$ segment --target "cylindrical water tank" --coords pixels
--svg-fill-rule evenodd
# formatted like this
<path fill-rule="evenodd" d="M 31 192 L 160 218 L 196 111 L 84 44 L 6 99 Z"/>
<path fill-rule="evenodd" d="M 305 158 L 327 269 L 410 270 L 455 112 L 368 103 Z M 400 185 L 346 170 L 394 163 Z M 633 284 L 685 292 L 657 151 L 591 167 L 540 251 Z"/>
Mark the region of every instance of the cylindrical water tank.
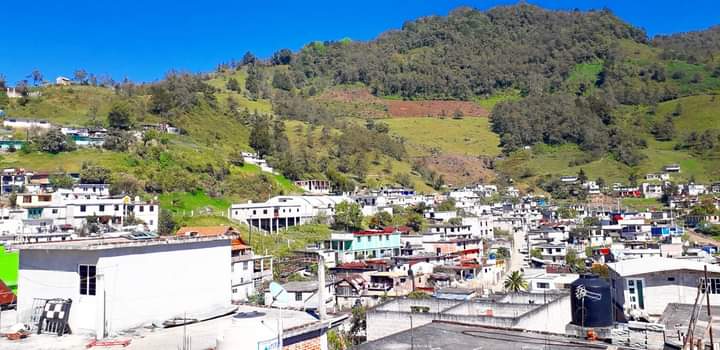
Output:
<path fill-rule="evenodd" d="M 571 300 L 572 324 L 583 327 L 607 327 L 612 326 L 614 322 L 612 314 L 611 291 L 609 283 L 593 274 L 584 274 L 571 284 Z"/>
<path fill-rule="evenodd" d="M 268 318 L 265 313 L 256 311 L 250 312 L 240 312 L 233 316 L 232 326 L 225 330 L 217 339 L 217 350 L 230 350 L 247 349 L 274 350 L 279 349 L 279 345 L 277 327 L 275 320 Z"/>

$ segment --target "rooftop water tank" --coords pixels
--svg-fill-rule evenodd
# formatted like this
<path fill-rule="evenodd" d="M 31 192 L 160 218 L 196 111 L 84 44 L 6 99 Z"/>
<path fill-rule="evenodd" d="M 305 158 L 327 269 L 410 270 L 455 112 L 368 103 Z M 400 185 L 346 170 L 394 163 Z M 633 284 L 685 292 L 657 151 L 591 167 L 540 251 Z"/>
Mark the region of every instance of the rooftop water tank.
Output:
<path fill-rule="evenodd" d="M 275 350 L 279 349 L 279 342 L 277 328 L 277 323 L 271 318 L 267 317 L 264 312 L 253 311 L 251 312 L 241 312 L 232 317 L 232 326 L 225 330 L 217 339 L 217 350 L 255 349 L 262 350 Z"/>
<path fill-rule="evenodd" d="M 613 321 L 611 301 L 611 290 L 608 282 L 593 274 L 583 274 L 571 284 L 571 300 L 572 324 L 582 327 L 590 328 L 601 327 L 608 327 L 613 325 Z"/>

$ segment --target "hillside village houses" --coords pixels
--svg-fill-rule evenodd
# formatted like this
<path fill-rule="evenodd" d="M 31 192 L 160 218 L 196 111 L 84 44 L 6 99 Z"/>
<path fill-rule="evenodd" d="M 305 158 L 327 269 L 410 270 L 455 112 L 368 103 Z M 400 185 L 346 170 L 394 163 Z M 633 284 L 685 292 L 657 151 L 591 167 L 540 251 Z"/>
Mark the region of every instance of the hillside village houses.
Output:
<path fill-rule="evenodd" d="M 720 276 L 714 255 L 719 249 L 711 245 L 693 245 L 682 238 L 695 225 L 714 223 L 716 214 L 693 217 L 688 209 L 651 209 L 633 212 L 618 205 L 573 204 L 561 207 L 540 196 L 510 197 L 492 185 L 453 189 L 441 194 L 423 195 L 408 189 L 389 188 L 338 195 L 324 194 L 280 195 L 261 203 L 232 204 L 226 215 L 239 225 L 246 225 L 254 234 L 273 235 L 293 226 L 317 222 L 331 222 L 338 203 L 358 203 L 366 213 L 393 212 L 395 208 L 421 208 L 424 224 L 415 231 L 409 227 L 398 226 L 331 232 L 329 239 L 290 253 L 281 259 L 254 251 L 234 228 L 226 226 L 180 228 L 174 237 L 156 237 L 159 209 L 156 202 L 136 198 L 111 196 L 108 185 L 76 184 L 69 189 L 51 189 L 44 175 L 18 169 L 8 169 L 3 176 L 2 186 L 17 192 L 17 209 L 2 209 L 3 222 L 19 222 L 24 233 L 15 244 L 21 255 L 19 289 L 18 315 L 27 318 L 42 300 L 53 298 L 73 299 L 69 323 L 80 330 L 108 334 L 158 320 L 172 324 L 189 313 L 202 324 L 222 311 L 233 315 L 234 305 L 263 301 L 266 307 L 308 312 L 321 322 L 346 315 L 356 306 L 369 307 L 368 320 L 406 330 L 408 318 L 398 305 L 426 305 L 422 302 L 407 302 L 410 293 L 426 293 L 441 316 L 418 316 L 419 324 L 431 324 L 444 317 L 463 320 L 479 325 L 549 330 L 539 313 L 551 312 L 559 323 L 552 330 L 563 333 L 567 323 L 572 321 L 572 288 L 586 270 L 606 265 L 608 291 L 615 303 L 616 322 L 645 322 L 662 336 L 675 337 L 675 331 L 657 325 L 669 304 L 693 304 L 707 265 L 710 276 L 711 305 L 716 305 L 712 278 Z M 161 304 L 156 311 L 118 310 L 118 304 L 107 304 L 103 314 L 98 310 L 99 291 L 109 288 L 108 278 L 118 279 L 112 287 L 124 291 L 134 282 L 158 273 L 182 275 L 166 285 L 146 284 L 149 288 L 164 293 L 185 283 L 197 284 L 199 280 L 222 289 L 197 305 L 195 310 L 179 310 L 168 303 Z M 281 281 L 289 299 L 277 303 L 268 286 L 277 271 L 285 279 L 281 265 L 301 260 L 303 281 Z M 76 237 L 63 231 L 83 230 L 89 217 L 116 230 L 88 238 Z M 319 302 L 319 286 L 309 265 L 321 254 L 329 272 L 323 287 L 324 300 Z M 505 281 L 512 271 L 519 271 L 528 286 L 523 293 L 501 293 Z M 41 277 L 78 283 L 95 275 L 95 283 L 76 286 L 70 293 L 70 282 L 52 284 L 69 289 L 47 288 L 35 282 Z M 680 196 L 685 199 L 706 195 L 682 183 L 677 194 L 668 195 L 666 186 L 662 185 L 662 198 Z M 139 266 L 157 255 L 172 268 L 159 267 L 140 272 Z M 47 251 L 58 263 L 46 266 L 33 264 L 31 258 Z M 180 295 L 187 300 L 202 294 L 203 285 Z M 123 221 L 130 217 L 141 226 L 129 232 Z M 388 333 L 369 325 L 369 336 L 384 337 Z M 650 184 L 637 186 L 642 197 L 649 193 Z M 112 265 L 129 266 L 111 273 Z M 62 261 L 59 257 L 70 252 L 72 257 Z M 104 323 L 96 321 L 103 316 L 112 321 Z M 330 312 L 326 319 L 321 317 L 322 309 Z M 113 294 L 105 294 L 104 301 L 111 301 Z M 439 206 L 450 199 L 452 206 Z M 189 268 L 189 255 L 196 263 Z"/>
<path fill-rule="evenodd" d="M 263 203 L 257 203 L 249 202 L 245 204 L 233 204 L 228 211 L 228 216 L 232 219 L 246 224 L 252 228 L 273 232 L 293 226 L 311 222 L 320 216 L 330 220 L 334 214 L 335 206 L 340 203 L 345 201 L 349 202 L 353 201 L 349 197 L 341 196 L 276 196 Z"/>

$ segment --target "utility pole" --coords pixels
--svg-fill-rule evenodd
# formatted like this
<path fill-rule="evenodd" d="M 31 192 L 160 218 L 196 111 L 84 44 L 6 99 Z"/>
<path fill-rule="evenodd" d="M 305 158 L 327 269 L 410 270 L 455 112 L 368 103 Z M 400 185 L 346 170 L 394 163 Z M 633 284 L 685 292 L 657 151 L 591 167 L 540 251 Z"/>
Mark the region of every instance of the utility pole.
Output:
<path fill-rule="evenodd" d="M 326 311 L 326 307 L 324 298 L 325 286 L 325 268 L 324 257 L 320 251 L 318 254 L 318 311 L 321 322 L 327 318 Z"/>
<path fill-rule="evenodd" d="M 707 307 L 708 323 L 708 327 L 710 342 L 710 350 L 714 350 L 714 343 L 712 325 L 712 320 L 710 300 L 710 290 L 709 292 L 710 284 L 710 280 L 708 279 L 707 266 L 706 264 L 704 267 L 704 275 L 706 286 L 706 301 Z"/>

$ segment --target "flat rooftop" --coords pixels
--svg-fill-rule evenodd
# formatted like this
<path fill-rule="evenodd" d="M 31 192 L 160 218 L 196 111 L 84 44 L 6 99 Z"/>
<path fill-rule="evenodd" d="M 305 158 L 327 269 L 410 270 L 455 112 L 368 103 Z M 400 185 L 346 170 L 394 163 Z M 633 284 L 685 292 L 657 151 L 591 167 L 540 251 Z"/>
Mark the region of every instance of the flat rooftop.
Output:
<path fill-rule="evenodd" d="M 185 327 L 159 328 L 152 329 L 140 328 L 117 335 L 110 339 L 131 339 L 131 344 L 126 347 L 114 346 L 106 349 L 180 349 L 184 332 L 191 338 L 193 349 L 208 349 L 216 347 L 216 338 L 225 330 L 233 326 L 233 317 L 256 317 L 275 328 L 278 317 L 282 316 L 282 322 L 285 336 L 289 337 L 309 331 L 324 324 L 305 312 L 241 305 L 234 314 L 196 323 L 190 324 Z M 18 341 L 11 341 L 0 337 L 0 349 L 9 350 L 42 349 L 69 350 L 84 349 L 93 337 L 88 334 L 70 334 L 59 337 L 55 334 L 45 334 L 38 335 L 33 333 L 28 338 Z M 16 320 L 15 310 L 1 312 L 3 331 L 10 330 L 5 327 L 14 324 Z M 101 346 L 92 349 L 103 349 Z M 251 332 L 252 328 L 246 331 Z"/>
<path fill-rule="evenodd" d="M 451 350 L 466 349 L 492 349 L 515 350 L 540 349 L 551 350 L 573 350 L 608 349 L 608 345 L 600 342 L 589 343 L 575 338 L 524 331 L 473 326 L 434 320 L 433 322 L 416 328 L 391 335 L 387 337 L 360 345 L 355 349 L 362 350 L 411 350 L 411 339 L 415 349 Z"/>
<path fill-rule="evenodd" d="M 176 244 L 184 244 L 200 242 L 227 240 L 229 245 L 230 238 L 223 236 L 194 237 L 176 236 L 168 236 L 148 239 L 134 239 L 126 237 L 114 237 L 100 238 L 82 239 L 59 241 L 19 244 L 14 245 L 14 248 L 20 250 L 100 250 L 139 246 L 146 246 Z"/>

